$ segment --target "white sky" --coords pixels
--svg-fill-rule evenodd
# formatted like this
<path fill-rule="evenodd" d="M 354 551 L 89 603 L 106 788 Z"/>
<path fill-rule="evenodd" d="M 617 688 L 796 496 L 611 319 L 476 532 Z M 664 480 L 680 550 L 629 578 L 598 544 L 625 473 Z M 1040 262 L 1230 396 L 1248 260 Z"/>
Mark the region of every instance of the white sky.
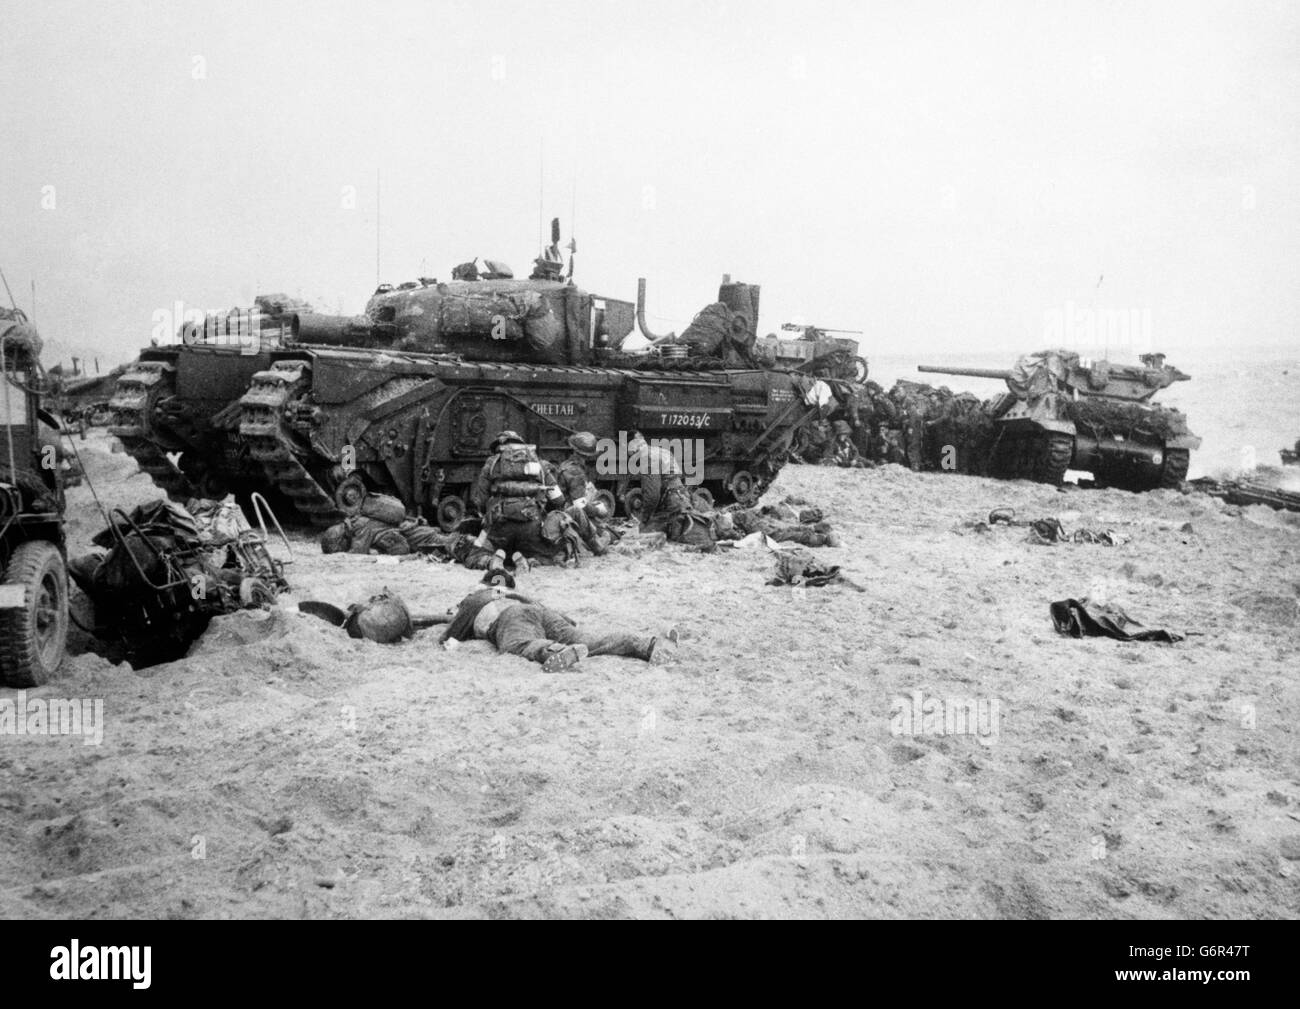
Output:
<path fill-rule="evenodd" d="M 181 298 L 190 308 L 247 305 L 256 291 L 283 291 L 357 313 L 375 286 L 375 172 L 382 171 L 382 279 L 397 282 L 423 274 L 449 279 L 451 265 L 476 255 L 505 259 L 523 276 L 538 248 L 539 151 L 544 157 L 545 212 L 578 238 L 577 281 L 592 292 L 633 299 L 637 275 L 647 276 L 657 329 L 678 328 L 714 296 L 721 273 L 763 285 L 761 332 L 793 318 L 864 331 L 864 353 L 1040 347 L 1046 314 L 1067 305 L 1150 311 L 1157 346 L 1300 344 L 1300 7 L 1293 3 L 861 3 L 853 2 L 575 3 L 3 3 L 0 18 L 0 263 L 24 308 L 37 281 L 37 324 L 55 347 L 123 361 L 148 341 L 153 312 Z M 356 187 L 356 209 L 342 206 L 346 186 Z"/>

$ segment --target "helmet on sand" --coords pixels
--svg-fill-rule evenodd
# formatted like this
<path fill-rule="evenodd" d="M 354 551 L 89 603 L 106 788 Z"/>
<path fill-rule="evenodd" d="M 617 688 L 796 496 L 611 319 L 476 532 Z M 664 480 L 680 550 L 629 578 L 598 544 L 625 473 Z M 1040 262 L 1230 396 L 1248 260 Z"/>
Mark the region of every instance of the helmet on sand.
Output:
<path fill-rule="evenodd" d="M 511 430 L 504 430 L 494 438 L 489 447 L 491 451 L 495 452 L 503 445 L 509 443 L 524 444 L 523 440 L 519 434 Z"/>
<path fill-rule="evenodd" d="M 321 551 L 325 554 L 331 554 L 346 551 L 350 545 L 350 536 L 344 523 L 341 522 L 327 528 L 320 538 Z"/>
<path fill-rule="evenodd" d="M 380 593 L 373 596 L 365 603 L 351 605 L 344 627 L 352 638 L 363 638 L 380 643 L 394 643 L 404 638 L 414 637 L 414 630 L 409 612 L 403 600 L 386 588 Z"/>
<path fill-rule="evenodd" d="M 595 435 L 590 432 L 582 431 L 571 435 L 566 441 L 576 454 L 585 457 L 592 457 L 596 455 L 598 450 L 598 440 Z"/>

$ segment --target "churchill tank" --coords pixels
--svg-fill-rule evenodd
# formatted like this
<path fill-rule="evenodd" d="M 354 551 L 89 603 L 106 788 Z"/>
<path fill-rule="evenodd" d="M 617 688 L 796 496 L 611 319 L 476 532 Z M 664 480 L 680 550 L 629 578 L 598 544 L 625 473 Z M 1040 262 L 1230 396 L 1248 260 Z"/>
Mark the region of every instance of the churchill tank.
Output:
<path fill-rule="evenodd" d="M 998 477 L 1061 484 L 1067 469 L 1091 473 L 1096 485 L 1139 491 L 1180 486 L 1187 476 L 1191 453 L 1202 441 L 1190 432 L 1182 412 L 1151 402 L 1158 392 L 1191 376 L 1165 363 L 1164 354 L 1142 355 L 1140 365 L 1121 365 L 1102 360 L 1090 361 L 1068 350 L 1049 350 L 1021 357 L 1012 369 L 948 368 L 920 365 L 918 371 L 948 375 L 1002 379 L 1009 391 L 988 405 L 997 427 L 990 447 L 989 472 Z"/>
<path fill-rule="evenodd" d="M 290 319 L 311 309 L 307 303 L 278 294 L 258 295 L 252 307 L 213 312 L 180 323 L 174 342 L 148 347 L 117 376 L 108 404 L 109 432 L 120 440 L 124 449 L 170 498 L 182 502 L 194 497 L 221 499 L 231 492 L 244 499 L 254 491 L 266 489 L 261 467 L 249 457 L 239 437 L 239 401 L 255 374 L 271 366 L 271 351 L 288 341 Z"/>
<path fill-rule="evenodd" d="M 681 336 L 653 334 L 645 324 L 645 280 L 639 282 L 636 302 L 586 293 L 565 275 L 554 224 L 551 242 L 523 280 L 497 259 L 460 264 L 445 283 L 429 278 L 378 288 L 360 316 L 333 316 L 298 310 L 268 315 L 251 339 L 212 343 L 200 328 L 179 348 L 150 348 L 119 382 L 114 432 L 169 496 L 274 493 L 278 509 L 321 526 L 357 511 L 369 493 L 386 493 L 447 529 L 455 528 L 466 515 L 469 488 L 499 431 L 513 429 L 555 461 L 568 454 L 567 438 L 576 431 L 594 432 L 608 450 L 595 462 L 599 490 L 627 505 L 628 476 L 619 469 L 619 448 L 632 431 L 691 448 L 696 492 L 704 501 L 755 500 L 780 470 L 796 428 L 816 418 L 829 399 L 844 393 L 842 383 L 763 366 L 753 353 L 760 288 L 723 278 L 717 297 Z M 636 328 L 644 339 L 641 349 L 625 347 Z"/>

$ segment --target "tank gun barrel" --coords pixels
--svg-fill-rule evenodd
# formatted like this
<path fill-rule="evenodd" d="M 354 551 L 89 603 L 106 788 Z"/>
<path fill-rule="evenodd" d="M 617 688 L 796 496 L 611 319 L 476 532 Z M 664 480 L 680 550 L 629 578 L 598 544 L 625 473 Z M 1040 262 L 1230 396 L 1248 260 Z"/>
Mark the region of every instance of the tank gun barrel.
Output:
<path fill-rule="evenodd" d="M 1011 371 L 1003 369 L 965 368 L 918 365 L 918 372 L 933 373 L 955 376 L 985 378 L 1005 380 L 1010 377 Z"/>
<path fill-rule="evenodd" d="M 290 329 L 293 340 L 301 343 L 337 346 L 367 346 L 378 337 L 377 328 L 368 316 L 340 316 L 309 313 L 294 313 L 290 319 Z"/>

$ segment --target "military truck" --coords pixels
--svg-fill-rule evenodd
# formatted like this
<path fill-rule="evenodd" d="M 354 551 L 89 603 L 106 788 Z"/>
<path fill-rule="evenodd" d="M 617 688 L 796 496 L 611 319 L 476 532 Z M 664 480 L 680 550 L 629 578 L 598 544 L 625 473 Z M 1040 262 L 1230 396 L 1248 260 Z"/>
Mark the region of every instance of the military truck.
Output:
<path fill-rule="evenodd" d="M 791 338 L 771 334 L 755 341 L 755 351 L 774 365 L 817 375 L 823 375 L 860 384 L 867 381 L 869 370 L 867 361 L 859 355 L 859 345 L 856 340 L 830 334 L 862 335 L 862 331 L 809 326 L 785 322 L 781 327 L 782 331 L 799 333 L 799 337 Z"/>
<path fill-rule="evenodd" d="M 1180 486 L 1187 475 L 1191 453 L 1202 441 L 1189 432 L 1183 413 L 1150 402 L 1158 391 L 1191 377 L 1166 363 L 1162 354 L 1143 355 L 1140 366 L 1088 360 L 1069 350 L 1049 350 L 1021 357 L 1013 369 L 948 368 L 920 365 L 921 372 L 1005 380 L 1008 390 L 992 408 L 997 429 L 991 450 L 991 475 L 1060 485 L 1068 469 L 1092 473 L 1095 484 L 1137 491 Z"/>
<path fill-rule="evenodd" d="M 50 384 L 39 365 L 40 339 L 22 311 L 0 309 L 0 682 L 15 687 L 39 686 L 51 679 L 64 657 L 69 622 L 63 489 L 55 454 L 41 436 L 41 424 L 57 430 L 59 422 L 41 406 Z"/>

